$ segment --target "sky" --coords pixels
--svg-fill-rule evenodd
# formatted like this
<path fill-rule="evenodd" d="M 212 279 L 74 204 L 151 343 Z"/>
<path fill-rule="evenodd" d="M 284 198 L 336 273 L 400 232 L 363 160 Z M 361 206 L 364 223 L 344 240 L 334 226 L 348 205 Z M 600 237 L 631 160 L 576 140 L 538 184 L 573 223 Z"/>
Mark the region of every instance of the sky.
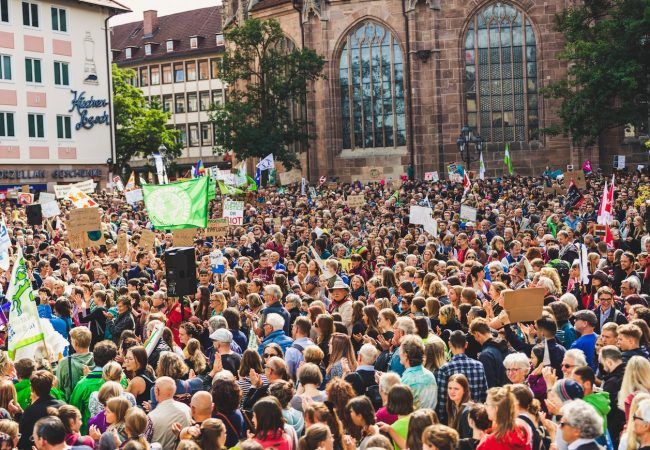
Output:
<path fill-rule="evenodd" d="M 143 15 L 143 11 L 151 9 L 157 10 L 158 16 L 162 16 L 187 10 L 197 9 L 209 6 L 214 6 L 222 3 L 220 0 L 119 0 L 120 3 L 129 7 L 134 12 L 130 13 L 121 14 L 111 19 L 108 23 L 112 26 L 142 20 Z"/>

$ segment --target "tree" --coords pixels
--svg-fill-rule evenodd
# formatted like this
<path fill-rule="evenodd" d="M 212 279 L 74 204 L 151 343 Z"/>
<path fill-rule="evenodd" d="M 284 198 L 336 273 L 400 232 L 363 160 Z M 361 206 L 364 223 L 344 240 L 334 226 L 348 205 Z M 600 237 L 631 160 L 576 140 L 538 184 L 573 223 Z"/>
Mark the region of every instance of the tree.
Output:
<path fill-rule="evenodd" d="M 134 157 L 146 157 L 150 154 L 158 152 L 158 149 L 162 143 L 168 149 L 163 155 L 170 161 L 181 155 L 181 145 L 178 141 L 179 131 L 174 129 L 168 129 L 166 125 L 171 116 L 169 112 L 163 111 L 157 102 L 147 103 L 141 90 L 127 82 L 136 76 L 136 72 L 130 69 L 122 69 L 113 64 L 112 69 L 114 116 L 116 127 L 116 157 L 115 165 L 118 172 L 122 172 Z"/>
<path fill-rule="evenodd" d="M 212 115 L 212 121 L 215 127 L 215 149 L 219 152 L 233 151 L 239 160 L 251 157 L 262 158 L 271 153 L 288 169 L 300 164 L 292 147 L 298 144 L 306 147 L 311 136 L 307 131 L 309 123 L 304 117 L 292 115 L 292 105 L 304 104 L 308 83 L 321 77 L 324 59 L 308 48 L 297 49 L 287 45 L 287 40 L 278 22 L 274 20 L 248 19 L 240 26 L 232 27 L 225 32 L 225 39 L 230 45 L 222 60 L 220 78 L 229 85 L 227 100 L 223 105 L 214 105 Z"/>
<path fill-rule="evenodd" d="M 556 29 L 564 34 L 565 46 L 559 57 L 570 63 L 567 79 L 554 82 L 542 91 L 546 97 L 562 100 L 559 113 L 562 123 L 544 130 L 553 134 L 570 134 L 575 144 L 593 145 L 606 130 L 630 124 L 647 128 L 650 81 L 650 0 L 585 0 L 578 5 L 567 9 L 556 16 Z"/>

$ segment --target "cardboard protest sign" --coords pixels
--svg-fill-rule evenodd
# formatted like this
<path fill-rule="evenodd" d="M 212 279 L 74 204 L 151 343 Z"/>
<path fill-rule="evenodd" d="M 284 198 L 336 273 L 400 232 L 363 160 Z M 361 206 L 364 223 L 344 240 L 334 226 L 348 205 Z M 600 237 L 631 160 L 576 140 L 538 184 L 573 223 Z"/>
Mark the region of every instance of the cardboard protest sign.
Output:
<path fill-rule="evenodd" d="M 460 214 L 460 218 L 463 219 L 475 222 L 477 218 L 477 209 L 473 207 L 471 207 L 467 205 L 461 205 Z"/>
<path fill-rule="evenodd" d="M 102 230 L 101 221 L 101 216 L 98 208 L 93 207 L 87 208 L 80 208 L 70 211 L 69 218 L 66 224 L 68 232 L 68 236 L 74 244 L 74 246 L 84 247 L 105 245 L 105 241 Z"/>
<path fill-rule="evenodd" d="M 172 231 L 173 237 L 173 245 L 176 247 L 190 247 L 194 246 L 194 239 L 197 229 L 195 228 L 188 228 L 186 229 L 177 229 Z"/>
<path fill-rule="evenodd" d="M 384 171 L 383 167 L 372 167 L 370 168 L 369 169 L 369 179 L 372 181 L 378 181 L 382 179 L 384 175 Z"/>
<path fill-rule="evenodd" d="M 504 292 L 504 306 L 509 318 L 512 323 L 535 321 L 541 317 L 544 304 L 544 300 L 545 288 L 527 288 Z"/>
<path fill-rule="evenodd" d="M 223 237 L 227 235 L 229 228 L 229 222 L 228 218 L 218 218 L 216 219 L 209 219 L 207 226 L 205 229 L 205 237 Z"/>
<path fill-rule="evenodd" d="M 30 186 L 28 185 L 22 185 L 21 188 L 21 192 L 25 193 L 29 193 L 30 191 Z"/>
<path fill-rule="evenodd" d="M 125 233 L 119 233 L 117 239 L 117 250 L 119 255 L 121 256 L 125 256 L 128 252 L 128 241 L 127 234 Z"/>
<path fill-rule="evenodd" d="M 139 247 L 146 251 L 154 250 L 155 244 L 155 234 L 152 230 L 145 229 L 141 231 L 141 236 L 139 241 L 138 246 Z"/>
<path fill-rule="evenodd" d="M 362 207 L 366 204 L 365 198 L 366 197 L 362 194 L 358 195 L 349 195 L 347 198 L 347 205 L 351 208 L 355 208 Z"/>
<path fill-rule="evenodd" d="M 568 171 L 564 173 L 563 181 L 564 185 L 565 192 L 569 187 L 572 181 L 574 181 L 576 185 L 579 189 L 586 189 L 586 181 L 584 173 L 581 169 L 576 171 Z"/>
<path fill-rule="evenodd" d="M 302 172 L 298 169 L 293 169 L 287 172 L 283 172 L 279 174 L 280 180 L 280 185 L 284 186 L 300 182 L 302 177 Z"/>

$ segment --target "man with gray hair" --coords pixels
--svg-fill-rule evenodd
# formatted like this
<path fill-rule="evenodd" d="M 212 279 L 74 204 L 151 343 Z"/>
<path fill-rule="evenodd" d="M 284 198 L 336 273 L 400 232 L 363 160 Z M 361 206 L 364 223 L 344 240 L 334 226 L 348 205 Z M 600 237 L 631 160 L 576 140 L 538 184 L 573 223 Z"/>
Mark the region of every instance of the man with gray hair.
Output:
<path fill-rule="evenodd" d="M 174 450 L 176 447 L 177 436 L 174 432 L 174 424 L 178 423 L 182 427 L 188 427 L 191 423 L 191 412 L 190 407 L 173 399 L 176 389 L 176 383 L 171 377 L 161 377 L 156 380 L 154 387 L 154 394 L 157 401 L 157 405 L 148 415 L 152 425 L 153 431 L 152 442 L 157 442 L 161 444 L 162 450 Z"/>
<path fill-rule="evenodd" d="M 401 362 L 400 351 L 401 341 L 404 336 L 417 334 L 417 329 L 415 323 L 410 317 L 399 317 L 396 321 L 393 327 L 393 331 L 394 333 L 392 341 L 393 349 L 389 364 L 389 371 L 394 372 L 401 376 L 404 372 L 406 368 Z"/>
<path fill-rule="evenodd" d="M 258 351 L 261 357 L 264 352 L 264 348 L 271 343 L 277 343 L 281 348 L 283 353 L 286 353 L 287 349 L 293 344 L 293 339 L 286 335 L 283 330 L 285 323 L 285 319 L 279 314 L 275 313 L 271 313 L 266 316 L 266 320 L 263 325 L 264 339 L 258 348 Z"/>
<path fill-rule="evenodd" d="M 621 284 L 620 292 L 623 299 L 631 295 L 637 295 L 640 293 L 641 285 L 639 278 L 636 276 L 629 276 L 622 281 Z"/>
<path fill-rule="evenodd" d="M 603 427 L 603 420 L 592 406 L 582 400 L 574 400 L 565 404 L 561 409 L 562 417 L 560 422 L 558 431 L 561 435 L 562 440 L 568 444 L 568 448 L 572 450 L 602 450 L 600 446 L 596 443 L 596 438 L 602 435 Z"/>
<path fill-rule="evenodd" d="M 261 333 L 261 337 L 265 337 L 264 331 L 266 322 L 268 315 L 274 313 L 280 315 L 284 321 L 283 330 L 284 333 L 287 337 L 291 335 L 291 324 L 290 315 L 281 303 L 282 295 L 282 290 L 277 284 L 269 284 L 264 289 L 264 298 L 265 306 L 261 311 L 261 319 L 257 333 Z"/>
<path fill-rule="evenodd" d="M 374 365 L 377 359 L 379 352 L 373 344 L 366 343 L 360 349 L 357 356 L 357 367 L 356 371 L 348 373 L 345 377 L 345 381 L 351 384 L 357 395 L 367 395 L 371 400 L 376 409 L 377 407 L 374 401 L 378 400 L 381 408 L 381 400 L 379 393 L 377 382 L 375 378 L 376 371 Z M 375 385 L 377 388 L 371 388 Z"/>

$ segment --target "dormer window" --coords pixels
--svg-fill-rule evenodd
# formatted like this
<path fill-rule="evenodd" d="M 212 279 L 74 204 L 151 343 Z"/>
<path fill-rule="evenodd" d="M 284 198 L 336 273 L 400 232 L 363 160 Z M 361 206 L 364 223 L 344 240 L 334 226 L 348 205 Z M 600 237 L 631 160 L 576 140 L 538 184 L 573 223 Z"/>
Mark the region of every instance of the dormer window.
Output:
<path fill-rule="evenodd" d="M 144 51 L 145 49 L 145 55 L 151 55 L 152 49 L 152 45 L 150 44 L 145 44 Z"/>
<path fill-rule="evenodd" d="M 174 50 L 174 41 L 172 40 L 167 40 L 166 43 L 166 48 L 167 52 L 173 52 Z"/>
<path fill-rule="evenodd" d="M 224 45 L 224 38 L 223 34 L 217 34 L 216 37 L 216 45 Z"/>
<path fill-rule="evenodd" d="M 131 59 L 132 57 L 132 48 L 126 48 L 125 51 L 125 58 L 127 59 Z"/>
<path fill-rule="evenodd" d="M 198 46 L 198 38 L 196 37 L 191 37 L 190 40 L 190 48 L 192 49 L 196 49 Z"/>

